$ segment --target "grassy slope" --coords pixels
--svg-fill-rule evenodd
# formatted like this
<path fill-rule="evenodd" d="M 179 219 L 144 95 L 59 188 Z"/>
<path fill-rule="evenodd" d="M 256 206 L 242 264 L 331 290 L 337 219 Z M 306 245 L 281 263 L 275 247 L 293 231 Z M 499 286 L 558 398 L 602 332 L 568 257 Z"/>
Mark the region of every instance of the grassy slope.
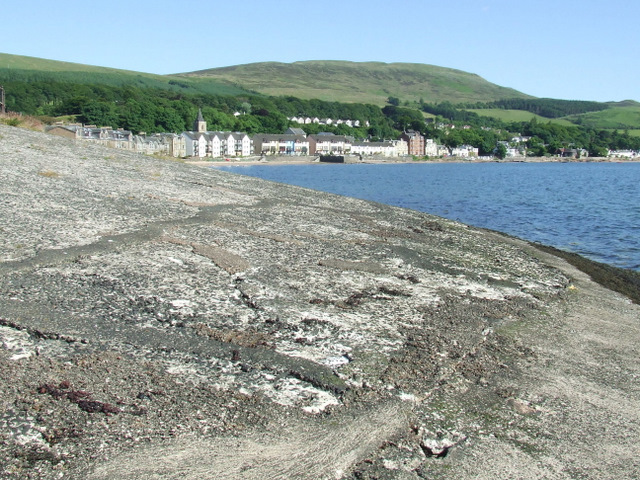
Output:
<path fill-rule="evenodd" d="M 640 129 L 640 103 L 627 101 L 613 104 L 611 104 L 611 108 L 601 111 L 569 116 L 561 118 L 551 119 L 537 115 L 527 111 L 519 110 L 485 109 L 476 109 L 470 110 L 480 115 L 497 118 L 506 122 L 515 122 L 528 121 L 534 117 L 540 122 L 550 122 L 567 126 L 579 124 L 597 129 L 617 129 L 621 130 L 628 129 L 630 134 L 635 135 L 640 135 L 636 132 Z"/>
<path fill-rule="evenodd" d="M 265 62 L 199 71 L 180 75 L 189 78 L 209 78 L 241 85 L 246 88 L 270 95 L 289 95 L 307 99 L 315 98 L 331 101 L 370 103 L 385 106 L 388 96 L 399 97 L 402 101 L 417 102 L 422 99 L 426 102 L 465 102 L 488 101 L 507 98 L 527 98 L 528 96 L 515 90 L 497 86 L 476 75 L 457 70 L 428 65 L 399 63 L 390 64 L 375 62 L 362 63 L 339 61 L 309 61 L 290 63 Z"/>
<path fill-rule="evenodd" d="M 590 126 L 595 128 L 612 129 L 636 129 L 640 128 L 640 104 L 634 102 L 615 105 L 608 109 L 597 112 L 592 112 L 574 117 L 567 117 L 568 120 L 575 121 L 579 118 L 582 124 L 586 126 Z"/>
<path fill-rule="evenodd" d="M 187 93 L 206 93 L 236 95 L 248 92 L 237 86 L 219 82 L 212 79 L 201 79 L 173 78 L 169 76 L 160 75 L 66 62 L 0 53 L 0 80 L 5 79 L 53 80 L 58 81 L 86 84 L 90 83 L 112 85 L 125 85 L 129 84 L 144 87 L 150 87 L 180 91 Z"/>
<path fill-rule="evenodd" d="M 534 118 L 535 118 L 540 122 L 549 122 L 556 123 L 567 126 L 574 125 L 571 121 L 564 119 L 550 119 L 527 111 L 521 110 L 490 109 L 470 109 L 468 110 L 478 114 L 478 115 L 496 118 L 506 122 L 527 122 Z"/>

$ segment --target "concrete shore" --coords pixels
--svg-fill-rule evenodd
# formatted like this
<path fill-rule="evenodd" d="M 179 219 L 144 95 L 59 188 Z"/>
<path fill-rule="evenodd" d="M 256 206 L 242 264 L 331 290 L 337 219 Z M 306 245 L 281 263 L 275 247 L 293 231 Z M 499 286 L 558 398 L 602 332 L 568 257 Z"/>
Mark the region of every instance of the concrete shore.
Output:
<path fill-rule="evenodd" d="M 421 213 L 104 148 L 0 125 L 0 479 L 375 479 L 496 479 L 636 479 L 640 477 L 640 363 L 640 306 L 598 284 L 563 260 L 517 239 Z"/>

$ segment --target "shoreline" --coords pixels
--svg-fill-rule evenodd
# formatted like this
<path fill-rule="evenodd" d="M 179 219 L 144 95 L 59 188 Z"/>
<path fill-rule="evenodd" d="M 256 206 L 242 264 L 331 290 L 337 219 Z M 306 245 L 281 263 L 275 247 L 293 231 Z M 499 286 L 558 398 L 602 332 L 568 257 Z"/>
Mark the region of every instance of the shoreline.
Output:
<path fill-rule="evenodd" d="M 557 250 L 570 255 L 578 255 L 591 261 L 627 272 L 640 273 L 637 267 L 637 263 L 630 260 L 627 262 L 621 261 L 621 258 L 611 253 L 619 251 L 612 247 L 579 252 L 569 248 Z M 274 161 L 250 162 L 197 162 L 193 165 L 212 169 L 228 167 L 230 172 L 245 174 L 242 167 L 259 166 L 313 165 L 320 162 L 299 161 L 289 161 L 274 157 Z M 393 203 L 386 200 L 384 196 L 372 196 L 360 193 L 355 189 L 343 189 L 333 190 L 327 187 L 323 187 L 321 183 L 316 183 L 308 187 L 317 190 L 338 193 L 353 198 L 361 198 L 403 208 L 402 202 Z M 506 224 L 502 225 L 503 230 L 498 226 L 491 227 L 476 219 L 466 218 L 475 228 L 484 228 L 505 235 L 514 236 L 528 242 L 537 243 L 541 237 L 531 236 L 524 230 L 517 231 L 510 230 Z M 459 165 L 463 163 L 497 163 L 510 164 L 522 162 L 464 162 L 460 161 L 450 162 L 369 162 L 365 161 L 356 163 L 350 162 L 343 164 L 354 165 L 358 164 L 369 165 L 410 165 L 426 163 L 432 163 L 436 165 Z M 267 178 L 279 182 L 288 183 L 286 169 L 281 174 L 273 176 L 266 174 L 267 170 L 263 170 L 266 175 L 256 174 L 249 174 L 258 178 Z M 568 246 L 568 240 L 563 243 L 562 238 L 548 238 L 548 248 L 557 248 L 562 245 Z M 533 164 L 546 163 L 619 163 L 617 162 L 600 161 L 596 162 L 591 160 L 587 162 L 538 162 L 534 161 L 528 162 Z M 430 214 L 441 215 L 432 209 L 424 208 L 415 203 L 411 208 Z M 453 220 L 458 219 L 455 215 L 443 214 L 444 217 Z M 298 183 L 294 181 L 293 183 L 304 187 L 306 182 Z M 330 162 L 325 165 L 332 165 Z"/>
<path fill-rule="evenodd" d="M 391 157 L 387 158 L 375 157 L 359 159 L 355 157 L 345 156 L 345 164 L 443 164 L 450 163 L 465 164 L 488 163 L 640 163 L 640 158 L 629 159 L 625 158 L 588 157 L 576 159 L 553 157 L 520 157 L 502 160 L 496 159 L 481 159 L 457 157 L 430 159 L 395 158 Z M 218 167 L 227 165 L 238 166 L 272 165 L 276 166 L 285 165 L 309 165 L 325 163 L 312 156 L 302 157 L 278 156 L 254 157 L 247 158 L 231 157 L 224 159 L 198 160 L 185 160 L 185 164 L 207 167 Z"/>

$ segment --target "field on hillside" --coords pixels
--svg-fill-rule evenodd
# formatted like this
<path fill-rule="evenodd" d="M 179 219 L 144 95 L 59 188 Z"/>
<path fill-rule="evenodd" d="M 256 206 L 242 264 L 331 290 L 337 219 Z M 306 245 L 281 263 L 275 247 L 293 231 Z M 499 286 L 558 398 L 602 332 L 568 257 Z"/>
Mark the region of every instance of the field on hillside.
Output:
<path fill-rule="evenodd" d="M 576 118 L 572 117 L 567 117 L 585 126 L 601 129 L 640 129 L 640 105 L 636 104 L 635 105 L 617 106 L 598 112 L 593 112 L 581 115 Z"/>
<path fill-rule="evenodd" d="M 552 119 L 540 116 L 530 112 L 522 110 L 492 109 L 471 109 L 467 110 L 482 116 L 496 118 L 505 122 L 527 122 L 536 117 L 537 121 L 543 123 L 551 122 L 566 126 L 576 125 L 575 124 L 565 119 Z"/>

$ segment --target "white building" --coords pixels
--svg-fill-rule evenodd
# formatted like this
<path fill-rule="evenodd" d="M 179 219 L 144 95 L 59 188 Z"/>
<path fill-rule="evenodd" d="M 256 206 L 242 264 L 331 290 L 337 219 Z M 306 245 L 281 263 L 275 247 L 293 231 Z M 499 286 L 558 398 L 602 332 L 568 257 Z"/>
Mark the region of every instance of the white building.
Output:
<path fill-rule="evenodd" d="M 433 139 L 426 139 L 425 142 L 425 156 L 430 157 L 437 157 L 438 155 L 438 146 Z"/>
<path fill-rule="evenodd" d="M 396 146 L 391 142 L 352 142 L 350 153 L 365 156 L 371 156 L 376 155 L 388 157 L 394 157 L 398 156 Z"/>
<path fill-rule="evenodd" d="M 468 145 L 462 145 L 451 149 L 451 156 L 463 158 L 474 157 L 478 156 L 479 149 Z"/>

